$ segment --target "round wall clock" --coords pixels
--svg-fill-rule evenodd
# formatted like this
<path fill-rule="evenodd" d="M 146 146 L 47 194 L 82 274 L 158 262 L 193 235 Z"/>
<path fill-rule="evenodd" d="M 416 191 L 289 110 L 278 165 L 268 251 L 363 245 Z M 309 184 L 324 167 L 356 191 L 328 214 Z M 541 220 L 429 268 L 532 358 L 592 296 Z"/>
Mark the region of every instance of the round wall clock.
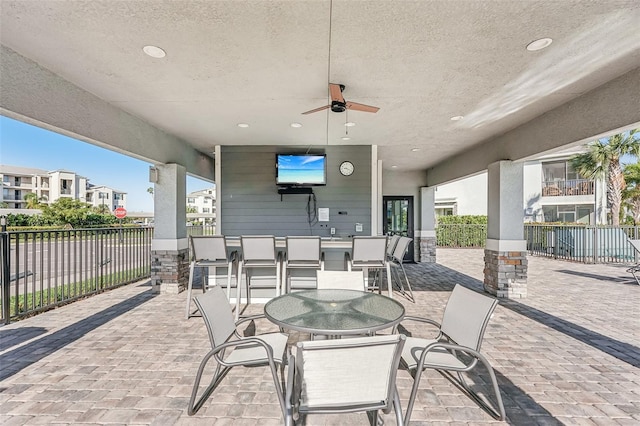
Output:
<path fill-rule="evenodd" d="M 349 161 L 345 161 L 340 164 L 340 165 L 339 169 L 341 174 L 345 176 L 350 176 L 354 171 L 354 164 Z"/>

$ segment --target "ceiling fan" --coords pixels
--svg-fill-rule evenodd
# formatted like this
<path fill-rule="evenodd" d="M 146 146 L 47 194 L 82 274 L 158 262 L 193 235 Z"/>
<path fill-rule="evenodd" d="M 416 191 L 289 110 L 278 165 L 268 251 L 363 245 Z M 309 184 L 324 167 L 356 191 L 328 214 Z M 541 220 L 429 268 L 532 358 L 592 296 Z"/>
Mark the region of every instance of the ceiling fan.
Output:
<path fill-rule="evenodd" d="M 329 83 L 329 89 L 331 97 L 331 104 L 301 113 L 304 115 L 320 111 L 331 108 L 332 112 L 341 113 L 348 109 L 350 110 L 376 113 L 379 109 L 378 107 L 370 106 L 358 103 L 347 101 L 346 102 L 341 92 L 345 89 L 345 86 L 341 84 L 337 84 Z"/>

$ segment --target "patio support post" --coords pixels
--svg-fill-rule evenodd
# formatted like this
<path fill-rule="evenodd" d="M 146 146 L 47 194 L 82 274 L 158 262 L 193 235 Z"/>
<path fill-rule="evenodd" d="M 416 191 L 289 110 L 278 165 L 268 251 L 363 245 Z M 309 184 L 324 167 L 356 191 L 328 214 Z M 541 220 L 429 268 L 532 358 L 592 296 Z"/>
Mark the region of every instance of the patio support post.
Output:
<path fill-rule="evenodd" d="M 155 223 L 151 251 L 151 281 L 154 292 L 176 294 L 185 289 L 188 281 L 189 265 L 189 255 L 186 225 L 186 169 L 181 165 L 170 163 L 155 166 L 158 170 L 158 178 L 154 188 L 154 219 Z"/>
<path fill-rule="evenodd" d="M 436 244 L 437 242 L 435 224 L 435 187 L 422 187 L 420 199 L 421 205 L 420 213 L 421 215 L 421 222 L 420 229 L 417 233 L 417 237 L 419 241 L 420 256 L 419 257 L 421 263 L 436 263 Z"/>
<path fill-rule="evenodd" d="M 527 268 L 526 245 L 523 234 L 524 211 L 523 204 L 523 162 L 499 161 L 488 165 L 488 216 L 487 239 L 485 248 L 484 289 L 488 292 L 498 297 L 511 298 L 524 298 L 527 294 Z"/>

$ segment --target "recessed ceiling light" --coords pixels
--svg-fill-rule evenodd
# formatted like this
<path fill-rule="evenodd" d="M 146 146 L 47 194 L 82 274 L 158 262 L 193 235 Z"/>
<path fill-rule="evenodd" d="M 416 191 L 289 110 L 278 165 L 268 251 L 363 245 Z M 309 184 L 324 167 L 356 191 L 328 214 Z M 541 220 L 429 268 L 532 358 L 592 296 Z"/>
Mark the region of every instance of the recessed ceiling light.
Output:
<path fill-rule="evenodd" d="M 356 123 L 354 122 L 346 122 L 345 125 L 347 127 L 352 127 L 356 125 Z"/>
<path fill-rule="evenodd" d="M 420 151 L 420 148 L 412 148 L 411 150 L 412 152 L 416 152 Z"/>
<path fill-rule="evenodd" d="M 552 39 L 550 38 L 540 38 L 542 39 L 535 40 L 530 43 L 525 48 L 529 51 L 537 51 L 543 49 L 547 47 L 552 43 Z"/>
<path fill-rule="evenodd" d="M 343 136 L 341 139 L 345 141 L 347 141 L 351 139 L 351 138 L 347 136 Z"/>
<path fill-rule="evenodd" d="M 144 53 L 151 57 L 156 58 L 158 59 L 163 58 L 166 56 L 166 52 L 162 49 L 159 47 L 151 45 L 148 45 L 143 47 L 143 49 Z"/>
<path fill-rule="evenodd" d="M 249 124 L 245 123 L 238 123 L 237 126 L 241 128 L 248 128 L 249 126 Z"/>
<path fill-rule="evenodd" d="M 452 121 L 458 121 L 464 118 L 463 116 L 459 115 L 458 116 L 454 116 L 449 119 Z"/>
<path fill-rule="evenodd" d="M 304 126 L 300 123 L 295 122 L 290 124 L 290 126 L 293 128 L 300 128 Z"/>
<path fill-rule="evenodd" d="M 398 166 L 396 165 L 392 165 L 391 168 L 398 168 Z"/>

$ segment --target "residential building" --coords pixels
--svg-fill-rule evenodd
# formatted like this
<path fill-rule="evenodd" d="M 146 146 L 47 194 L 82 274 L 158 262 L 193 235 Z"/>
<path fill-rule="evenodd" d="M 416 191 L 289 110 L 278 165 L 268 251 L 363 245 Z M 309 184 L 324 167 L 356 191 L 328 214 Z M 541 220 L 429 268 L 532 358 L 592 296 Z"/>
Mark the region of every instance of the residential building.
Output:
<path fill-rule="evenodd" d="M 186 214 L 189 219 L 197 219 L 204 225 L 215 223 L 215 206 L 216 192 L 215 187 L 214 187 L 192 192 L 187 195 L 186 203 L 188 211 L 195 209 L 195 212 Z"/>
<path fill-rule="evenodd" d="M 126 192 L 116 190 L 112 188 L 102 185 L 98 186 L 92 184 L 88 184 L 86 195 L 86 202 L 96 207 L 106 206 L 109 210 L 111 212 L 120 207 L 126 208 Z"/>
<path fill-rule="evenodd" d="M 126 193 L 104 186 L 96 186 L 89 183 L 89 179 L 72 171 L 62 170 L 47 171 L 42 169 L 8 165 L 0 165 L 0 177 L 2 181 L 2 191 L 0 202 L 6 203 L 7 208 L 16 209 L 26 208 L 25 194 L 35 193 L 41 203 L 49 204 L 56 201 L 60 198 L 68 198 L 85 202 L 95 206 L 106 205 L 110 211 L 118 207 L 126 207 L 125 197 Z M 105 197 L 103 202 L 100 196 Z"/>
<path fill-rule="evenodd" d="M 562 222 L 596 224 L 606 223 L 606 187 L 604 179 L 595 180 L 582 178 L 571 166 L 569 160 L 573 155 L 581 152 L 581 148 L 573 148 L 544 156 L 537 159 L 525 162 L 523 169 L 523 201 L 524 217 L 526 222 Z M 436 215 L 487 215 L 487 171 L 471 177 L 437 187 L 435 199 Z"/>

